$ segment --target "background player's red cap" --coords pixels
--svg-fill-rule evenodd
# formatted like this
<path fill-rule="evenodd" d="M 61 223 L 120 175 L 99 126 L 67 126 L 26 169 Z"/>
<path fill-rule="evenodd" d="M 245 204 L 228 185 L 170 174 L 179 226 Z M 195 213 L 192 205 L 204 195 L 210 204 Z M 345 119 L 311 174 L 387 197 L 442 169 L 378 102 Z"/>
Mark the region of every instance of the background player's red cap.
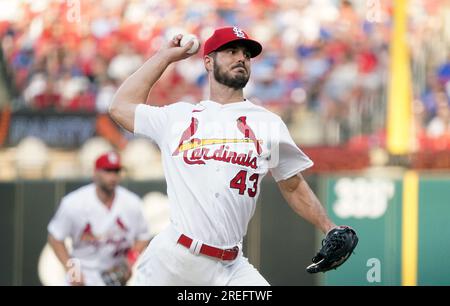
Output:
<path fill-rule="evenodd" d="M 247 46 L 251 54 L 252 58 L 260 54 L 262 50 L 262 47 L 260 43 L 254 40 L 250 39 L 244 31 L 237 27 L 225 27 L 223 28 L 216 29 L 211 37 L 207 39 L 204 45 L 204 50 L 203 55 L 205 56 L 225 45 L 231 42 L 237 41 L 241 42 Z"/>
<path fill-rule="evenodd" d="M 122 168 L 121 164 L 120 157 L 117 153 L 113 152 L 108 152 L 98 157 L 95 163 L 95 169 L 114 170 L 119 170 Z"/>

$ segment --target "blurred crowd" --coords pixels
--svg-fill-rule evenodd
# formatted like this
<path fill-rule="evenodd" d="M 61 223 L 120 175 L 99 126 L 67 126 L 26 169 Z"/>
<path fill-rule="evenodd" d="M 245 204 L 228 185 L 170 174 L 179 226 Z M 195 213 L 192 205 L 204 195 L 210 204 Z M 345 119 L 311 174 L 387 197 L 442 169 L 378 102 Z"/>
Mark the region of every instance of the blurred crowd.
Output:
<path fill-rule="evenodd" d="M 351 141 L 356 146 L 382 145 L 384 129 L 389 66 L 389 45 L 393 9 L 391 1 L 303 0 L 195 0 L 38 0 L 20 1 L 0 0 L 0 31 L 3 55 L 12 84 L 15 108 L 25 108 L 39 110 L 105 112 L 117 87 L 169 38 L 178 33 L 195 33 L 203 42 L 217 26 L 238 25 L 264 44 L 264 53 L 253 62 L 251 81 L 246 89 L 246 96 L 282 115 L 287 122 L 295 138 L 306 144 L 335 144 Z M 419 146 L 450 147 L 450 2 L 443 0 L 410 0 L 408 31 L 413 76 L 414 106 Z M 194 103 L 207 97 L 205 72 L 200 54 L 169 68 L 155 87 L 148 99 L 153 105 L 163 105 L 182 100 Z"/>

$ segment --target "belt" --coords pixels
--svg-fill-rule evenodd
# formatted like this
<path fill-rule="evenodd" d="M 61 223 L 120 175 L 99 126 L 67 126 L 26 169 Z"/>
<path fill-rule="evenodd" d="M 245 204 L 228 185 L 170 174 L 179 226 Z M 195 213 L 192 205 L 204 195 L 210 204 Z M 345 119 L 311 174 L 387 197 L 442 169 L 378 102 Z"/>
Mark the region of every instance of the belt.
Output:
<path fill-rule="evenodd" d="M 205 255 L 212 257 L 218 258 L 222 260 L 234 260 L 237 256 L 239 252 L 239 247 L 236 246 L 232 248 L 226 249 L 222 249 L 214 247 L 204 244 L 202 244 L 199 253 Z M 190 249 L 193 241 L 194 240 L 183 234 L 179 237 L 179 238 L 177 242 L 182 245 L 189 249 Z"/>

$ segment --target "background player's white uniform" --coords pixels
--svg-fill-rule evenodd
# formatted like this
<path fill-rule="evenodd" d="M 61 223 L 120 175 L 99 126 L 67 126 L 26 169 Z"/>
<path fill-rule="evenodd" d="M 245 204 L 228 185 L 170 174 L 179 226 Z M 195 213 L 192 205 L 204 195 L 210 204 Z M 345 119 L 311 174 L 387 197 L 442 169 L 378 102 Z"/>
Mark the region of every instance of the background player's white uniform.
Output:
<path fill-rule="evenodd" d="M 246 100 L 223 105 L 212 101 L 203 101 L 195 105 L 182 102 L 163 107 L 154 107 L 142 104 L 137 106 L 135 114 L 135 134 L 146 136 L 154 140 L 161 150 L 171 211 L 171 226 L 153 240 L 143 255 L 138 267 L 137 284 L 206 285 L 268 285 L 264 279 L 242 255 L 242 240 L 247 230 L 248 223 L 253 215 L 259 193 L 260 183 L 269 170 L 277 182 L 290 177 L 311 166 L 312 162 L 295 144 L 288 131 L 286 126 L 278 116 Z M 199 254 L 202 244 L 224 249 L 239 246 L 239 256 L 233 260 L 223 260 Z M 189 249 L 177 242 L 182 233 L 194 240 Z"/>
<path fill-rule="evenodd" d="M 101 273 L 119 264 L 125 259 L 126 253 L 133 245 L 136 240 L 149 240 L 150 234 L 143 213 L 141 200 L 138 196 L 122 187 L 118 186 L 112 206 L 109 210 L 98 198 L 96 194 L 96 187 L 94 183 L 82 187 L 70 193 L 63 198 L 57 212 L 48 226 L 49 233 L 58 240 L 63 241 L 67 238 L 71 237 L 73 248 L 71 257 L 80 260 L 85 285 L 105 285 L 101 277 Z"/>

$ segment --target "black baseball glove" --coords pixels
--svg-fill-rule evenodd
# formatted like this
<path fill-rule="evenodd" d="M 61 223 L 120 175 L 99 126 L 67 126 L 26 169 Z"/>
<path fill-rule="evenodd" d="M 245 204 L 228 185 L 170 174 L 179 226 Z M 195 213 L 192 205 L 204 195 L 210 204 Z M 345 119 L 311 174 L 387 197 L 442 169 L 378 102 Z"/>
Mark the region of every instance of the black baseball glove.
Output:
<path fill-rule="evenodd" d="M 313 264 L 309 265 L 305 270 L 310 273 L 325 272 L 332 269 L 335 269 L 341 265 L 350 257 L 358 242 L 358 238 L 354 229 L 348 226 L 339 226 L 329 231 L 326 236 L 322 241 L 322 246 L 318 253 L 312 259 Z"/>

